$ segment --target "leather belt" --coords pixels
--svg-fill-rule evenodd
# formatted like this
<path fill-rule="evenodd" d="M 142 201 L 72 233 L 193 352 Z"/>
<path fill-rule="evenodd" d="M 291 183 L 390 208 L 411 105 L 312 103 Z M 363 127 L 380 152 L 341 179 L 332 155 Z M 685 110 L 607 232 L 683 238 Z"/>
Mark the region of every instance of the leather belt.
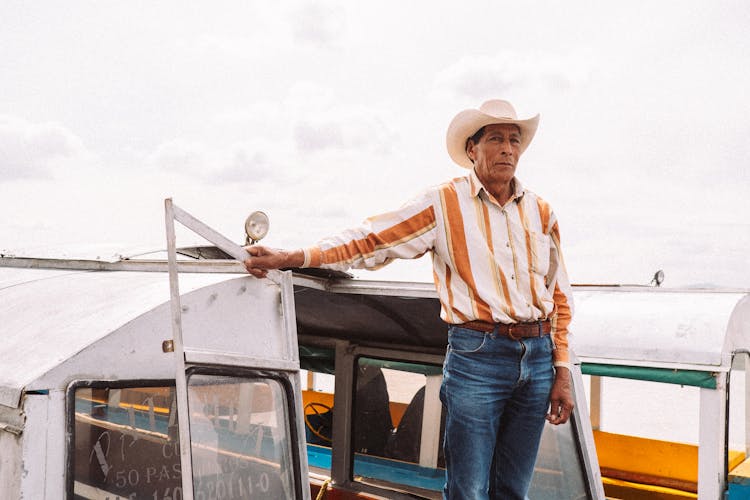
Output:
<path fill-rule="evenodd" d="M 520 338 L 537 337 L 548 335 L 551 331 L 551 321 L 549 319 L 537 321 L 508 324 L 502 323 L 491 323 L 476 320 L 454 325 L 459 327 L 466 328 L 487 333 L 495 333 L 501 335 L 507 336 L 515 340 Z"/>

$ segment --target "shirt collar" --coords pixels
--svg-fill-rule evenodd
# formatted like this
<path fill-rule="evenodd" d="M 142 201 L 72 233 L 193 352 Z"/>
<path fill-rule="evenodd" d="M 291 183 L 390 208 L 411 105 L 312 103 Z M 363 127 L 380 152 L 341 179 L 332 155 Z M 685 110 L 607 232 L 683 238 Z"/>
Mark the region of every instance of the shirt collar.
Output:
<path fill-rule="evenodd" d="M 489 197 L 490 195 L 478 178 L 474 169 L 472 169 L 469 178 L 471 193 L 473 197 L 478 197 L 483 189 Z M 514 193 L 510 201 L 517 201 L 525 194 L 525 190 L 522 184 L 518 178 L 514 176 Z"/>

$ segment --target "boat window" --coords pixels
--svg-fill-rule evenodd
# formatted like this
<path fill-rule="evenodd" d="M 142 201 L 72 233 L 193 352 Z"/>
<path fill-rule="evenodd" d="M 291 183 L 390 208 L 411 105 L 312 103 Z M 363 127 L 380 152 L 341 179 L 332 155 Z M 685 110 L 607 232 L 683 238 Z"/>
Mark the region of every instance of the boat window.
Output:
<path fill-rule="evenodd" d="M 72 417 L 73 445 L 68 497 L 77 499 L 134 498 L 183 499 L 178 424 L 174 385 L 128 387 L 124 383 L 72 388 Z M 294 466 L 290 440 L 291 428 L 286 389 L 280 380 L 272 378 L 243 378 L 197 374 L 189 377 L 188 391 L 192 445 L 194 496 L 195 500 L 259 498 L 296 498 L 298 489 L 294 483 Z"/>
<path fill-rule="evenodd" d="M 244 498 L 296 498 L 296 491 L 291 437 L 292 429 L 288 406 L 287 391 L 281 381 L 273 378 L 248 378 L 195 374 L 188 378 L 188 403 L 190 410 L 190 425 L 192 445 L 193 482 L 196 500 Z"/>
<path fill-rule="evenodd" d="M 441 376 L 441 367 L 360 357 L 357 364 L 352 441 L 354 449 L 353 475 L 355 480 L 376 484 L 380 482 L 395 483 L 425 490 L 441 491 L 444 483 L 444 460 L 442 454 L 442 433 L 444 422 L 439 395 Z"/>
<path fill-rule="evenodd" d="M 549 424 L 545 425 L 541 441 L 529 494 L 529 498 L 541 500 L 556 500 L 562 498 L 580 499 L 589 498 L 587 485 L 585 480 L 586 474 L 581 457 L 581 446 L 575 432 L 573 421 L 566 424 L 556 426 Z"/>
<path fill-rule="evenodd" d="M 75 499 L 132 498 L 169 498 L 176 500 L 182 499 L 179 442 L 173 386 L 165 385 L 150 387 L 78 387 L 73 390 L 73 449 L 71 455 L 72 472 L 69 487 Z"/>
<path fill-rule="evenodd" d="M 604 491 L 608 497 L 630 498 L 644 491 L 669 488 L 674 497 L 696 495 L 698 480 L 698 453 L 701 388 L 696 386 L 662 382 L 661 377 L 623 378 L 616 375 L 634 375 L 623 370 L 634 368 L 615 366 L 615 376 L 590 375 L 586 378 L 590 388 L 590 412 L 593 428 L 593 436 L 597 446 Z M 664 370 L 668 375 L 685 376 L 702 375 L 670 370 Z M 583 366 L 589 372 L 591 366 Z M 652 369 L 651 373 L 659 373 Z"/>

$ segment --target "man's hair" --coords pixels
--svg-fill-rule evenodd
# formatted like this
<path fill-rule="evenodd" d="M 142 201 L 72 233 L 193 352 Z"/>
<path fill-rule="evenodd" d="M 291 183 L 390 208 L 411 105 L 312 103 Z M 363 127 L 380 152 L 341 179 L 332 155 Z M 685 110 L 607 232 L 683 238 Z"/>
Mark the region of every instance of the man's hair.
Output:
<path fill-rule="evenodd" d="M 481 139 L 485 133 L 486 126 L 484 126 L 477 130 L 472 136 L 467 139 L 465 149 L 468 148 L 469 141 L 471 141 L 475 144 L 477 144 Z"/>
<path fill-rule="evenodd" d="M 481 139 L 485 132 L 485 125 L 478 130 L 470 137 L 466 140 L 465 147 L 465 151 L 468 155 L 469 140 L 473 142 L 473 144 L 477 144 Z M 470 162 L 474 163 L 474 160 L 470 158 Z"/>

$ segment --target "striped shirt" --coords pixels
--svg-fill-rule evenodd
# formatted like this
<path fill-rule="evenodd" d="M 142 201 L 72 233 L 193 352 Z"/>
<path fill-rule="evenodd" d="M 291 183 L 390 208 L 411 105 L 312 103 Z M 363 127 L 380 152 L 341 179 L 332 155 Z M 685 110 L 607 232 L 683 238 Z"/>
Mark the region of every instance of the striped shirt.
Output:
<path fill-rule="evenodd" d="M 572 292 L 562 257 L 557 220 L 549 204 L 515 180 L 515 193 L 503 207 L 488 193 L 472 170 L 471 174 L 429 189 L 397 210 L 367 219 L 362 225 L 321 241 L 316 245 L 305 249 L 305 266 L 344 270 L 351 268 L 378 268 L 395 259 L 417 258 L 428 252 L 432 255 L 434 280 L 441 304 L 441 318 L 448 323 L 458 324 L 474 320 L 497 323 L 511 323 L 550 319 L 555 348 L 553 357 L 556 365 L 564 365 L 569 361 L 567 336 L 573 308 Z"/>

